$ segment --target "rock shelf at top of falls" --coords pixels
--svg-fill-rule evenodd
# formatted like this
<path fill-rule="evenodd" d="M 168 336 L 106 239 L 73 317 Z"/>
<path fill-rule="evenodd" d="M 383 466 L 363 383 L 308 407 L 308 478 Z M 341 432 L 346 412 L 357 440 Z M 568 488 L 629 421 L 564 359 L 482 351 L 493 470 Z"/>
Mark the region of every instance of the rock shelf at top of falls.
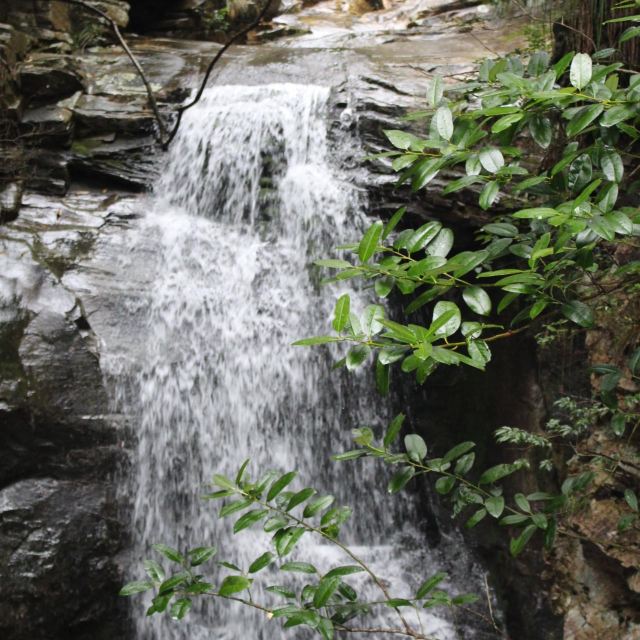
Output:
<path fill-rule="evenodd" d="M 114 401 L 113 371 L 105 377 L 107 337 L 120 337 L 120 351 L 143 356 L 142 321 L 152 284 L 171 284 L 171 272 L 154 263 L 162 254 L 150 247 L 138 271 L 125 268 L 132 238 L 146 232 L 161 245 L 196 257 L 237 259 L 231 248 L 222 247 L 207 234 L 224 233 L 244 247 L 246 260 L 261 266 L 271 245 L 288 261 L 296 249 L 273 237 L 265 224 L 257 231 L 223 228 L 210 220 L 188 218 L 175 209 L 158 210 L 158 201 L 130 192 L 156 183 L 167 159 L 155 148 L 141 85 L 121 50 L 114 46 L 91 48 L 79 55 L 69 47 L 69 25 L 43 13 L 30 29 L 40 43 L 63 42 L 47 52 L 29 51 L 20 32 L 23 16 L 3 28 L 3 56 L 8 55 L 22 76 L 25 93 L 15 84 L 19 126 L 30 135 L 29 160 L 31 168 L 20 210 L 12 193 L 2 193 L 2 219 L 17 218 L 0 227 L 0 478 L 0 635 L 14 639 L 109 640 L 131 637 L 126 605 L 115 597 L 138 532 L 130 530 L 130 514 L 117 494 L 123 475 L 133 477 L 140 416 Z M 423 26 L 415 14 L 384 23 L 371 13 L 360 19 L 332 13 L 325 2 L 298 15 L 310 34 L 271 43 L 233 48 L 216 74 L 215 86 L 259 86 L 267 84 L 323 86 L 322 113 L 329 149 L 320 164 L 329 168 L 328 196 L 337 183 L 346 184 L 360 205 L 368 198 L 370 212 L 393 206 L 404 194 L 392 190 L 388 167 L 363 163 L 364 155 L 381 147 L 381 129 L 394 126 L 402 113 L 421 104 L 426 77 L 436 70 L 453 77 L 469 71 L 474 61 L 507 44 L 508 34 L 495 39 L 495 23 L 474 20 L 483 14 L 471 7 L 431 16 Z M 165 114 L 196 85 L 217 44 L 131 36 L 132 45 L 159 96 Z M 306 175 L 321 176 L 306 160 L 276 189 L 282 196 Z M 416 214 L 451 210 L 436 200 L 414 205 Z M 278 115 L 280 97 L 262 110 L 263 122 Z M 211 276 L 221 287 L 230 285 L 227 272 L 213 270 Z M 257 308 L 271 309 L 272 296 L 263 292 Z M 210 273 L 197 263 L 191 265 L 204 280 Z M 316 393 L 307 373 L 303 381 L 308 394 Z M 267 288 L 270 278 L 264 273 L 255 283 Z M 415 11 L 432 11 L 437 3 L 427 2 Z M 417 564 L 425 559 L 417 552 L 408 560 Z M 0 11 L 20 4 L 10 0 Z M 201 471 L 215 471 L 207 461 Z M 279 233 L 289 228 L 284 218 Z M 314 90 L 301 96 L 302 104 Z"/>

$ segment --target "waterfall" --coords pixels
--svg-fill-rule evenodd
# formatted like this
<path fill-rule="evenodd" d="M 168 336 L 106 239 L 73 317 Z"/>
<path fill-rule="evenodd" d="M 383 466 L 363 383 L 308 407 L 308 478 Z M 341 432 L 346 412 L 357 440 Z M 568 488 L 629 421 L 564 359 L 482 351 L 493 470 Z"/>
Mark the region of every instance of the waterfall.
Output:
<path fill-rule="evenodd" d="M 437 550 L 427 548 L 416 497 L 391 497 L 386 494 L 387 475 L 376 462 L 331 463 L 329 454 L 352 448 L 350 430 L 358 425 L 385 425 L 390 416 L 384 401 L 373 391 L 370 373 L 354 375 L 332 370 L 327 350 L 291 347 L 293 340 L 326 332 L 338 291 L 321 289 L 312 260 L 329 255 L 333 246 L 357 239 L 366 222 L 362 197 L 339 173 L 339 151 L 327 142 L 328 88 L 284 84 L 252 87 L 227 86 L 208 91 L 198 106 L 187 112 L 159 183 L 146 203 L 148 210 L 124 235 L 120 264 L 115 266 L 133 285 L 121 312 L 127 342 L 106 352 L 104 365 L 113 381 L 114 404 L 129 416 L 136 441 L 130 473 L 122 488 L 132 503 L 134 544 L 130 578 L 139 577 L 141 559 L 154 556 L 149 546 L 158 541 L 180 549 L 202 545 L 217 545 L 219 558 L 244 567 L 268 548 L 268 536 L 252 529 L 233 537 L 229 522 L 216 520 L 217 505 L 200 499 L 213 473 L 234 474 L 245 458 L 251 458 L 250 472 L 300 470 L 300 482 L 334 494 L 338 502 L 354 507 L 353 521 L 346 533 L 348 541 L 389 583 L 397 596 L 409 595 L 421 580 L 439 570 L 447 548 L 454 549 L 463 574 L 472 571 L 454 539 Z M 165 616 L 145 617 L 140 597 L 134 615 L 138 640 L 232 640 L 307 637 L 234 604 L 220 603 L 197 606 L 182 623 Z M 348 562 L 334 547 L 306 535 L 291 559 L 312 560 L 324 569 Z M 454 623 L 444 613 L 426 612 L 421 616 L 425 632 L 443 640 L 455 637 Z M 207 564 L 203 572 L 219 583 L 228 570 Z M 355 582 L 375 600 L 380 596 L 362 579 Z M 393 611 L 388 620 L 397 627 Z"/>

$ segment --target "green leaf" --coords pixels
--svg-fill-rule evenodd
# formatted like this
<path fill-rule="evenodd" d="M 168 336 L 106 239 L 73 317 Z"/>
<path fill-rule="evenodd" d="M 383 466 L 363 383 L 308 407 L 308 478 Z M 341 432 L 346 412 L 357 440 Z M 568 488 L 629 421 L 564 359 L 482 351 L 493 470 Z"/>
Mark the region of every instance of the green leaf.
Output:
<path fill-rule="evenodd" d="M 578 300 L 574 300 L 562 305 L 561 310 L 564 316 L 579 326 L 586 328 L 590 328 L 594 326 L 594 320 L 593 313 L 590 307 Z"/>
<path fill-rule="evenodd" d="M 330 495 L 325 495 L 310 502 L 305 508 L 303 512 L 303 517 L 307 518 L 313 516 L 329 507 L 335 500 L 334 496 Z"/>
<path fill-rule="evenodd" d="M 481 508 L 474 513 L 467 521 L 465 525 L 466 528 L 472 528 L 476 526 L 480 521 L 486 517 L 487 513 L 487 509 Z"/>
<path fill-rule="evenodd" d="M 414 467 L 410 466 L 405 466 L 393 475 L 388 485 L 388 492 L 393 494 L 398 492 L 411 480 L 415 473 Z"/>
<path fill-rule="evenodd" d="M 320 581 L 313 597 L 313 603 L 314 607 L 319 608 L 323 607 L 328 602 L 340 583 L 340 577 L 338 576 L 329 577 L 325 576 Z"/>
<path fill-rule="evenodd" d="M 446 106 L 441 106 L 436 111 L 434 115 L 435 126 L 438 133 L 441 137 L 448 141 L 451 140 L 454 128 L 453 123 L 453 118 L 451 110 Z"/>
<path fill-rule="evenodd" d="M 385 130 L 384 134 L 394 147 L 403 150 L 409 149 L 410 145 L 419 140 L 414 134 L 399 130 Z"/>
<path fill-rule="evenodd" d="M 531 510 L 529 502 L 525 496 L 521 493 L 517 493 L 514 497 L 517 506 L 523 511 L 529 513 Z"/>
<path fill-rule="evenodd" d="M 514 113 L 512 114 L 508 114 L 503 116 L 496 121 L 494 123 L 491 128 L 492 133 L 499 133 L 509 128 L 524 118 L 524 113 Z"/>
<path fill-rule="evenodd" d="M 475 447 L 475 442 L 466 441 L 459 444 L 455 446 L 446 453 L 443 458 L 443 462 L 450 462 L 456 459 L 469 451 Z"/>
<path fill-rule="evenodd" d="M 237 488 L 232 481 L 225 476 L 220 474 L 214 474 L 213 479 L 214 484 L 223 488 L 223 489 L 234 490 Z"/>
<path fill-rule="evenodd" d="M 443 476 L 437 480 L 435 484 L 435 488 L 438 493 L 442 495 L 448 494 L 452 490 L 456 483 L 456 478 L 451 476 Z"/>
<path fill-rule="evenodd" d="M 587 54 L 580 53 L 575 55 L 571 64 L 570 71 L 570 81 L 573 86 L 580 90 L 587 86 L 591 80 L 593 63 L 592 63 L 591 57 Z"/>
<path fill-rule="evenodd" d="M 551 142 L 553 133 L 553 128 L 550 119 L 545 116 L 537 114 L 533 114 L 529 120 L 529 130 L 535 142 L 544 149 L 548 148 Z"/>
<path fill-rule="evenodd" d="M 385 434 L 383 441 L 383 446 L 387 448 L 395 441 L 401 429 L 405 419 L 405 414 L 400 413 L 393 419 L 388 428 Z"/>
<path fill-rule="evenodd" d="M 243 576 L 228 576 L 223 581 L 219 589 L 219 594 L 223 596 L 229 596 L 243 591 L 249 588 L 254 581 Z"/>
<path fill-rule="evenodd" d="M 293 346 L 313 346 L 323 344 L 332 343 L 340 341 L 340 338 L 333 336 L 318 336 L 316 337 L 312 337 L 299 340 L 293 343 Z"/>
<path fill-rule="evenodd" d="M 624 497 L 627 504 L 634 512 L 638 512 L 639 509 L 637 496 L 633 490 L 629 489 L 625 489 L 624 493 Z"/>
<path fill-rule="evenodd" d="M 515 557 L 519 555 L 536 531 L 537 529 L 536 525 L 532 524 L 527 526 L 517 538 L 511 540 L 510 545 L 510 549 L 511 555 Z"/>
<path fill-rule="evenodd" d="M 448 577 L 446 573 L 438 572 L 429 578 L 421 584 L 416 593 L 416 599 L 422 599 L 435 589 L 435 587 Z"/>
<path fill-rule="evenodd" d="M 456 332 L 459 328 L 461 324 L 461 314 L 459 308 L 455 303 L 447 301 L 440 301 L 434 307 L 432 324 L 430 330 L 438 336 L 448 337 Z"/>
<path fill-rule="evenodd" d="M 598 104 L 585 107 L 578 112 L 572 119 L 566 128 L 567 137 L 572 137 L 583 131 L 588 126 L 597 118 L 598 118 L 604 109 L 603 105 Z"/>
<path fill-rule="evenodd" d="M 270 552 L 266 552 L 253 561 L 248 570 L 249 573 L 254 573 L 258 572 L 268 566 L 272 561 L 274 557 L 274 554 Z"/>
<path fill-rule="evenodd" d="M 612 182 L 619 183 L 621 182 L 624 174 L 624 166 L 620 155 L 614 151 L 608 151 L 601 154 L 600 162 L 603 173 L 607 179 Z"/>
<path fill-rule="evenodd" d="M 482 209 L 487 210 L 492 206 L 496 199 L 499 193 L 499 184 L 496 180 L 487 182 L 482 191 L 479 198 L 479 203 Z"/>
<path fill-rule="evenodd" d="M 290 484 L 297 475 L 297 471 L 292 471 L 283 475 L 274 482 L 271 487 L 267 495 L 267 501 L 271 501 L 282 491 Z"/>
<path fill-rule="evenodd" d="M 512 224 L 506 223 L 491 223 L 481 227 L 485 232 L 502 237 L 508 238 L 512 238 L 518 236 L 518 228 Z"/>
<path fill-rule="evenodd" d="M 439 222 L 434 221 L 423 224 L 418 230 L 416 230 L 413 234 L 407 244 L 410 253 L 414 253 L 426 247 L 438 234 L 443 225 Z"/>
<path fill-rule="evenodd" d="M 288 562 L 283 564 L 280 568 L 281 571 L 295 572 L 309 574 L 314 574 L 318 573 L 317 569 L 312 564 L 304 562 Z"/>
<path fill-rule="evenodd" d="M 401 598 L 392 598 L 384 602 L 385 605 L 391 608 L 408 607 L 413 607 L 413 603 L 407 599 Z"/>
<path fill-rule="evenodd" d="M 352 450 L 339 454 L 334 455 L 330 458 L 335 461 L 344 461 L 357 459 L 366 455 L 367 452 L 363 449 L 356 449 Z"/>
<path fill-rule="evenodd" d="M 427 454 L 427 446 L 423 438 L 416 434 L 410 434 L 404 437 L 404 441 L 405 447 L 412 460 L 418 462 L 424 459 Z"/>
<path fill-rule="evenodd" d="M 359 344 L 352 347 L 347 354 L 346 361 L 347 370 L 351 371 L 356 369 L 364 363 L 368 357 L 371 351 L 367 345 Z"/>
<path fill-rule="evenodd" d="M 253 504 L 252 499 L 242 499 L 234 501 L 227 504 L 222 507 L 219 512 L 219 516 L 222 518 L 237 512 Z"/>
<path fill-rule="evenodd" d="M 503 463 L 487 469 L 481 476 L 478 481 L 478 485 L 493 483 L 513 473 L 517 470 L 516 466 L 512 464 Z"/>
<path fill-rule="evenodd" d="M 485 290 L 477 286 L 464 288 L 462 295 L 465 302 L 471 310 L 480 315 L 487 316 L 491 312 L 492 304 L 491 300 Z"/>
<path fill-rule="evenodd" d="M 406 212 L 406 206 L 403 206 L 396 211 L 386 225 L 383 232 L 382 237 L 383 240 L 387 238 L 396 227 Z"/>
<path fill-rule="evenodd" d="M 274 536 L 274 540 L 277 552 L 279 556 L 283 557 L 289 554 L 294 548 L 306 531 L 305 527 L 291 527 L 278 531 Z"/>
<path fill-rule="evenodd" d="M 295 599 L 296 595 L 295 592 L 285 587 L 277 585 L 266 586 L 265 590 L 270 592 L 275 593 L 289 599 Z"/>
<path fill-rule="evenodd" d="M 375 366 L 375 379 L 378 392 L 383 396 L 388 395 L 390 386 L 390 368 L 381 363 L 378 357 Z"/>
<path fill-rule="evenodd" d="M 170 610 L 170 615 L 172 619 L 176 620 L 180 620 L 185 617 L 192 605 L 191 599 L 187 598 L 180 598 L 173 603 Z"/>
<path fill-rule="evenodd" d="M 330 619 L 326 618 L 321 618 L 317 625 L 317 629 L 322 636 L 323 640 L 333 640 L 334 636 L 334 627 L 333 623 Z"/>
<path fill-rule="evenodd" d="M 268 513 L 267 508 L 262 510 L 253 510 L 248 512 L 239 518 L 234 525 L 233 530 L 235 534 L 251 526 L 264 518 Z"/>
<path fill-rule="evenodd" d="M 560 214 L 556 209 L 540 207 L 542 208 L 532 208 L 520 210 L 513 214 L 512 213 L 512 217 L 522 219 L 535 219 L 540 220 L 552 217 L 558 216 Z"/>
<path fill-rule="evenodd" d="M 377 296 L 382 298 L 386 298 L 393 288 L 395 281 L 390 277 L 386 277 L 379 278 L 375 280 L 374 288 Z"/>
<path fill-rule="evenodd" d="M 346 565 L 344 566 L 336 567 L 328 572 L 324 577 L 327 578 L 331 578 L 337 576 L 343 576 L 350 575 L 363 572 L 364 570 L 361 566 L 353 565 Z"/>
<path fill-rule="evenodd" d="M 185 564 L 185 557 L 176 550 L 163 544 L 153 544 L 152 548 L 160 553 L 170 560 L 177 563 L 181 564 Z"/>
<path fill-rule="evenodd" d="M 505 503 L 505 499 L 501 496 L 491 496 L 490 498 L 486 499 L 484 505 L 487 511 L 491 516 L 495 518 L 499 518 L 502 514 L 504 509 Z"/>
<path fill-rule="evenodd" d="M 143 565 L 146 572 L 149 577 L 155 582 L 161 582 L 164 578 L 164 571 L 160 565 L 156 562 L 152 560 L 144 560 Z"/>
<path fill-rule="evenodd" d="M 447 228 L 442 228 L 433 241 L 429 245 L 426 250 L 429 255 L 443 258 L 447 256 L 453 245 L 454 241 L 454 234 L 452 230 Z"/>
<path fill-rule="evenodd" d="M 147 611 L 146 615 L 149 616 L 155 613 L 161 613 L 165 611 L 169 603 L 173 596 L 173 592 L 169 594 L 161 595 L 156 596 L 152 601 L 152 604 Z"/>
<path fill-rule="evenodd" d="M 209 560 L 216 554 L 217 550 L 215 547 L 198 547 L 189 551 L 188 554 L 190 559 L 190 563 L 192 567 L 198 566 L 205 563 Z"/>
<path fill-rule="evenodd" d="M 332 324 L 336 332 L 341 332 L 346 326 L 349 320 L 350 312 L 350 298 L 348 294 L 344 294 L 338 298 L 335 306 L 333 323 Z"/>
<path fill-rule="evenodd" d="M 529 521 L 530 520 L 530 516 L 523 515 L 519 514 L 510 515 L 503 517 L 500 521 L 500 525 L 505 526 L 517 526 Z"/>
<path fill-rule="evenodd" d="M 289 511 L 307 500 L 316 493 L 316 490 L 311 488 L 305 488 L 300 491 L 294 494 L 289 500 L 286 507 L 286 511 Z"/>
<path fill-rule="evenodd" d="M 159 594 L 164 594 L 172 591 L 178 586 L 189 580 L 190 574 L 184 571 L 172 576 L 164 581 L 158 588 Z"/>
<path fill-rule="evenodd" d="M 439 75 L 434 75 L 432 79 L 428 84 L 427 91 L 427 100 L 431 106 L 436 107 L 442 99 L 444 94 L 444 85 L 442 77 Z"/>
<path fill-rule="evenodd" d="M 635 109 L 629 106 L 621 105 L 619 106 L 614 106 L 607 111 L 599 123 L 604 127 L 610 127 L 618 124 L 636 115 Z"/>
<path fill-rule="evenodd" d="M 504 156 L 500 150 L 496 148 L 484 148 L 479 155 L 479 161 L 486 171 L 492 174 L 497 173 L 505 164 Z"/>
<path fill-rule="evenodd" d="M 154 587 L 154 583 L 150 581 L 133 581 L 123 586 L 119 593 L 120 596 L 130 596 L 139 593 L 144 592 Z"/>
<path fill-rule="evenodd" d="M 358 255 L 362 263 L 366 263 L 374 254 L 376 250 L 383 231 L 383 223 L 380 221 L 376 221 L 366 232 L 358 246 Z"/>

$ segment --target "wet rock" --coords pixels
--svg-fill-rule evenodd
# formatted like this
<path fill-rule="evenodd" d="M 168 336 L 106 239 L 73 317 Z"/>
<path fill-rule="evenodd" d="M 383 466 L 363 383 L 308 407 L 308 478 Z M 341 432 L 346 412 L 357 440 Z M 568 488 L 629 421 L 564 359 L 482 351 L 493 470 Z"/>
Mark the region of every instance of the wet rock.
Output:
<path fill-rule="evenodd" d="M 71 142 L 73 126 L 73 113 L 71 109 L 58 105 L 50 105 L 28 110 L 23 115 L 21 121 L 21 130 L 27 145 L 40 147 L 63 146 L 68 146 Z"/>
<path fill-rule="evenodd" d="M 0 565 L 4 568 L 0 588 L 0 636 L 14 640 L 25 640 L 62 638 L 110 640 L 126 636 L 123 621 L 127 618 L 121 604 L 112 597 L 122 580 L 112 559 L 122 545 L 122 534 L 107 487 L 99 483 L 77 483 L 48 478 L 34 479 L 14 483 L 0 491 Z"/>
<path fill-rule="evenodd" d="M 59 155 L 54 153 L 41 152 L 34 159 L 30 167 L 26 184 L 27 188 L 31 189 L 40 193 L 55 195 L 64 195 L 68 190 L 70 183 L 70 176 L 68 168 L 68 161 Z"/>
<path fill-rule="evenodd" d="M 146 101 L 130 100 L 119 100 L 111 97 L 88 95 L 83 95 L 74 108 L 79 133 L 109 133 L 113 132 L 126 134 L 130 136 L 142 136 L 152 133 L 154 126 L 154 115 L 146 108 Z"/>
<path fill-rule="evenodd" d="M 19 74 L 22 91 L 26 99 L 31 103 L 39 103 L 55 101 L 68 97 L 83 89 L 83 85 L 74 61 L 71 56 L 51 54 L 34 54 L 21 68 Z"/>
<path fill-rule="evenodd" d="M 73 143 L 70 161 L 70 166 L 74 172 L 93 178 L 106 178 L 137 189 L 143 189 L 149 186 L 157 175 L 158 169 L 158 160 L 161 153 L 153 137 L 137 138 L 130 139 L 107 135 L 81 139 Z"/>
<path fill-rule="evenodd" d="M 349 0 L 348 8 L 349 12 L 355 15 L 361 15 L 368 12 L 373 11 L 377 11 L 383 8 L 383 4 L 382 0 Z"/>
<path fill-rule="evenodd" d="M 285 24 L 262 30 L 256 33 L 251 39 L 251 41 L 262 42 L 266 42 L 279 39 L 279 38 L 303 35 L 310 33 L 308 29 L 285 26 Z"/>
<path fill-rule="evenodd" d="M 21 182 L 12 182 L 0 187 L 0 223 L 8 222 L 15 219 L 18 215 L 21 203 L 23 188 Z"/>

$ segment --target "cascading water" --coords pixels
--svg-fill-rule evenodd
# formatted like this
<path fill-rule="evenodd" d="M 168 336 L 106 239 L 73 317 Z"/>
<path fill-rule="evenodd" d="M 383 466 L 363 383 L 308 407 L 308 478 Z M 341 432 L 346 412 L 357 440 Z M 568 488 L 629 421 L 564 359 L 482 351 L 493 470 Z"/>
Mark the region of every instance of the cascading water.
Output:
<path fill-rule="evenodd" d="M 245 567 L 269 546 L 267 536 L 250 530 L 232 537 L 229 522 L 216 520 L 216 506 L 199 499 L 214 471 L 232 475 L 248 456 L 253 472 L 299 469 L 302 482 L 333 493 L 339 502 L 355 507 L 347 539 L 390 584 L 395 595 L 408 595 L 420 580 L 438 570 L 438 555 L 426 548 L 414 499 L 388 497 L 378 464 L 330 463 L 329 454 L 350 448 L 350 428 L 364 424 L 384 424 L 388 416 L 382 400 L 371 390 L 368 378 L 332 372 L 325 351 L 290 347 L 295 339 L 325 332 L 335 297 L 319 290 L 311 260 L 328 255 L 333 246 L 354 239 L 365 222 L 357 191 L 339 178 L 329 153 L 326 128 L 328 89 L 302 85 L 270 85 L 255 87 L 223 87 L 209 91 L 199 105 L 187 113 L 146 215 L 126 235 L 122 273 L 138 273 L 139 289 L 130 296 L 125 311 L 130 346 L 106 355 L 104 362 L 114 383 L 114 402 L 132 418 L 137 444 L 126 490 L 132 497 L 135 547 L 131 568 L 136 572 L 155 541 L 182 548 L 213 544 L 219 548 L 219 557 Z M 295 636 L 238 605 L 216 604 L 196 609 L 180 624 L 163 615 L 145 619 L 142 603 L 134 615 L 138 640 L 237 640 Z M 336 549 L 306 535 L 292 558 L 316 561 L 323 569 L 348 562 Z M 424 614 L 424 631 L 438 638 L 455 638 L 454 625 L 443 617 Z M 402 522 L 402 537 L 390 538 L 397 522 Z M 226 569 L 213 567 L 212 578 L 220 580 Z M 374 600 L 381 595 L 359 581 Z"/>

